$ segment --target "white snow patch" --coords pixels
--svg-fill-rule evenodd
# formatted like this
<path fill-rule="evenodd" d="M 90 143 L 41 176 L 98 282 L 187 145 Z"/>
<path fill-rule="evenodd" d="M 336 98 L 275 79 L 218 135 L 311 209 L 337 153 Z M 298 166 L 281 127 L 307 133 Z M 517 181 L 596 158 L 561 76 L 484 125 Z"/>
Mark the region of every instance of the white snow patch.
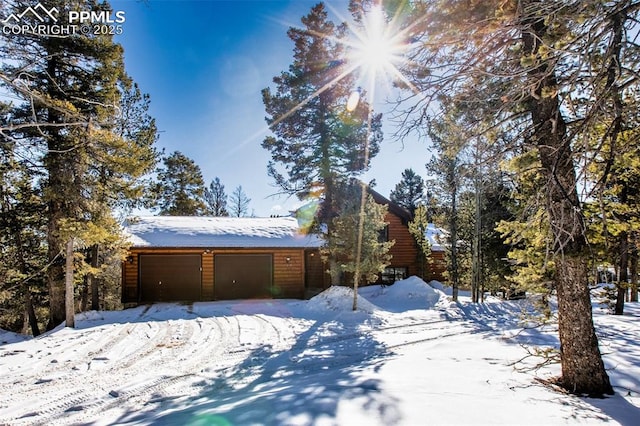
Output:
<path fill-rule="evenodd" d="M 352 288 L 343 286 L 331 286 L 331 287 L 310 299 L 307 304 L 309 308 L 316 311 L 325 311 L 323 310 L 344 312 L 353 311 L 353 306 L 354 292 Z M 378 308 L 367 300 L 363 296 L 359 294 L 357 304 L 357 310 L 361 312 L 372 313 L 378 309 Z"/>
<path fill-rule="evenodd" d="M 436 290 L 430 286 L 418 277 L 413 276 L 404 280 L 398 281 L 388 288 L 386 294 L 386 298 L 400 301 L 398 302 L 406 301 L 406 299 L 422 299 L 426 302 L 423 308 L 428 309 L 434 307 L 445 295 L 443 292 Z"/>
<path fill-rule="evenodd" d="M 418 277 L 413 276 L 406 279 L 398 281 L 389 286 L 381 286 L 377 285 L 364 287 L 360 289 L 360 294 L 379 308 L 392 312 L 403 312 L 408 310 L 423 309 L 430 309 L 447 300 L 446 296 L 443 292 L 434 289 Z"/>
<path fill-rule="evenodd" d="M 322 245 L 322 240 L 317 236 L 303 232 L 296 218 L 290 217 L 265 218 L 233 217 L 202 217 L 160 216 L 143 216 L 131 219 L 124 225 L 124 231 L 133 246 L 142 247 L 249 247 L 318 247 Z"/>
<path fill-rule="evenodd" d="M 432 251 L 444 251 L 447 240 L 449 236 L 449 232 L 442 228 L 437 227 L 434 223 L 429 223 L 425 232 L 425 238 L 429 241 L 430 245 Z"/>
<path fill-rule="evenodd" d="M 30 339 L 29 338 L 28 336 L 24 336 L 20 334 L 0 329 L 0 344 L 14 343 L 19 342 L 26 340 Z"/>
<path fill-rule="evenodd" d="M 593 312 L 605 364 L 617 395 L 599 401 L 558 393 L 536 381 L 558 376 L 558 365 L 537 366 L 541 359 L 528 357 L 527 348 L 559 348 L 556 323 L 541 327 L 523 327 L 520 314 L 530 309 L 526 301 L 502 301 L 492 297 L 482 304 L 469 303 L 469 295 L 461 291 L 458 303 L 441 303 L 445 296 L 413 277 L 388 287 L 372 286 L 359 289 L 359 311 L 352 312 L 353 289 L 335 286 L 310 300 L 261 300 L 196 303 L 192 305 L 158 304 L 120 311 L 83 313 L 76 316 L 76 329 L 59 327 L 38 338 L 27 338 L 0 331 L 0 370 L 0 424 L 91 424 L 95 425 L 208 424 L 312 425 L 333 424 L 404 425 L 431 424 L 586 424 L 637 425 L 640 410 L 640 303 L 627 303 L 624 317 Z"/>

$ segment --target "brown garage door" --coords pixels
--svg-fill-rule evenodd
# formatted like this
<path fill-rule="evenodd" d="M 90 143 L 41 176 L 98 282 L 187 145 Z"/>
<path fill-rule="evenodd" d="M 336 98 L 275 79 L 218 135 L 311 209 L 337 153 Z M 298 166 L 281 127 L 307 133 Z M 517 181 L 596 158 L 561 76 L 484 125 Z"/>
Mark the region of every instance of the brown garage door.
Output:
<path fill-rule="evenodd" d="M 270 298 L 272 294 L 271 292 L 272 280 L 272 255 L 268 254 L 245 254 L 241 255 L 215 255 L 215 261 L 214 272 L 215 278 L 214 286 L 215 298 L 218 300 L 223 300 L 257 298 Z"/>
<path fill-rule="evenodd" d="M 196 301 L 201 299 L 201 255 L 140 255 L 140 271 L 141 301 L 145 302 L 168 301 Z"/>

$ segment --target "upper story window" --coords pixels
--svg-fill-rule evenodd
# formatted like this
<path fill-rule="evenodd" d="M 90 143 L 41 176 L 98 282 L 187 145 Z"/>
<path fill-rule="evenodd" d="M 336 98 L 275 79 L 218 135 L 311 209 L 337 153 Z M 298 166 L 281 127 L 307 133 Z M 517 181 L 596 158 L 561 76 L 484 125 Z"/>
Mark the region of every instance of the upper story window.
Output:
<path fill-rule="evenodd" d="M 381 230 L 379 232 L 378 241 L 381 242 L 388 242 L 389 240 L 389 227 L 388 225 L 384 225 L 386 226 Z"/>

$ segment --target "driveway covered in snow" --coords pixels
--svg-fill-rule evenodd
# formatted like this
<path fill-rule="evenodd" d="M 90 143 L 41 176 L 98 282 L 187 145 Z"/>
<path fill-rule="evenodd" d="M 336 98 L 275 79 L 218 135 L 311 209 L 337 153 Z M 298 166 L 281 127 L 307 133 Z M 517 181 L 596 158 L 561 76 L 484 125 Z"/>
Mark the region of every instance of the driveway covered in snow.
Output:
<path fill-rule="evenodd" d="M 592 423 L 606 420 L 626 424 L 638 414 L 638 349 L 616 359 L 620 372 L 635 369 L 636 379 L 627 380 L 628 396 L 596 402 L 556 393 L 536 381 L 533 372 L 516 370 L 537 361 L 529 360 L 513 365 L 528 354 L 521 344 L 557 345 L 553 329 L 524 330 L 519 319 L 524 303 L 492 301 L 482 306 L 451 304 L 444 294 L 413 278 L 387 288 L 373 287 L 362 289 L 358 312 L 351 312 L 351 290 L 334 287 L 309 301 L 278 300 L 198 303 L 193 305 L 159 304 L 117 312 L 92 312 L 76 316 L 77 329 L 60 329 L 39 338 L 21 341 L 7 334 L 0 334 L 0 340 L 13 340 L 0 346 L 0 424 L 347 424 L 386 424 L 481 423 L 505 424 Z M 557 374 L 557 367 L 547 367 L 536 376 Z M 623 317 L 617 328 L 639 326 Z M 618 344 L 620 335 L 604 341 L 610 348 Z M 617 330 L 609 322 L 609 333 Z"/>

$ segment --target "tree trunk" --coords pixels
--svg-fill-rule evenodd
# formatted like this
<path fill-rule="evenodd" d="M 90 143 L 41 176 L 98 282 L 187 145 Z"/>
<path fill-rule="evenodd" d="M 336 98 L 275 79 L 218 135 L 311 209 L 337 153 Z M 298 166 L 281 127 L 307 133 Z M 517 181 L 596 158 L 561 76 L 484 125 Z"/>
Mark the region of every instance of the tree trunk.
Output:
<path fill-rule="evenodd" d="M 66 247 L 65 264 L 65 293 L 66 291 L 65 300 L 66 326 L 74 328 L 75 326 L 75 317 L 74 294 L 74 249 L 73 238 L 70 238 L 67 243 Z"/>
<path fill-rule="evenodd" d="M 353 311 L 357 311 L 358 289 L 359 281 L 361 273 L 360 274 L 360 269 L 362 253 L 362 243 L 364 232 L 364 226 L 365 206 L 367 193 L 367 189 L 365 183 L 361 181 L 360 186 L 360 203 L 358 219 L 358 231 L 357 236 L 356 263 L 354 277 L 354 283 L 353 290 L 354 288 Z"/>
<path fill-rule="evenodd" d="M 588 290 L 585 292 L 587 277 L 587 267 L 586 262 L 579 258 L 565 256 L 557 265 L 558 282 L 557 292 L 559 319 L 559 331 L 561 346 L 560 350 L 561 354 L 562 376 L 559 383 L 570 392 L 595 396 L 613 393 L 601 356 L 591 314 L 591 302 Z"/>
<path fill-rule="evenodd" d="M 40 332 L 36 314 L 33 306 L 31 293 L 29 287 L 29 282 L 27 280 L 23 282 L 25 302 L 25 312 L 33 337 L 40 335 Z M 18 248 L 17 253 L 20 269 L 23 274 L 27 274 L 27 263 L 24 257 L 23 250 L 23 243 L 20 230 L 16 230 L 15 235 L 15 239 L 16 247 Z"/>
<path fill-rule="evenodd" d="M 28 284 L 25 284 L 26 289 L 25 290 L 25 308 L 26 314 L 32 334 L 35 337 L 40 335 L 40 331 L 35 310 L 33 306 L 31 293 L 28 288 Z"/>
<path fill-rule="evenodd" d="M 618 238 L 619 243 L 618 245 L 620 253 L 619 254 L 619 273 L 617 279 L 617 286 L 616 284 L 617 292 L 614 313 L 616 315 L 623 315 L 624 311 L 625 296 L 626 296 L 628 281 L 628 265 L 629 261 L 628 250 L 628 237 L 627 232 L 621 232 Z"/>
<path fill-rule="evenodd" d="M 100 309 L 99 302 L 99 291 L 98 280 L 93 273 L 89 273 L 87 277 L 88 283 L 88 287 L 91 293 L 91 310 L 96 311 Z M 99 248 L 97 244 L 92 246 L 90 251 L 91 255 L 90 264 L 92 268 L 97 268 L 99 261 L 98 257 L 99 253 Z"/>
<path fill-rule="evenodd" d="M 80 297 L 79 310 L 80 312 L 84 312 L 87 310 L 88 302 L 89 277 L 89 273 L 88 275 L 84 277 L 82 286 L 80 290 Z"/>
<path fill-rule="evenodd" d="M 53 128 L 47 140 L 47 146 L 48 152 L 43 160 L 47 173 L 47 180 L 45 184 L 45 198 L 47 202 L 47 233 L 48 259 L 50 264 L 47 270 L 47 279 L 49 290 L 49 319 L 46 330 L 51 330 L 65 320 L 65 279 L 61 253 L 64 243 L 60 236 L 60 224 L 68 208 L 68 192 L 72 182 L 70 169 L 72 160 L 61 154 L 70 147 L 65 145 L 64 138 L 57 128 Z M 52 80 L 58 73 L 58 55 L 55 47 L 51 47 L 51 51 L 47 64 L 47 72 Z M 47 111 L 49 123 L 63 123 L 64 119 L 56 108 L 49 108 Z M 61 96 L 60 90 L 55 81 L 49 80 L 47 91 L 53 100 Z M 51 43 L 56 43 L 52 39 Z"/>
<path fill-rule="evenodd" d="M 481 261 L 480 257 L 481 245 L 481 195 L 481 185 L 479 175 L 478 154 L 476 150 L 476 166 L 474 181 L 475 210 L 474 214 L 475 218 L 472 260 L 472 303 L 478 303 L 481 284 Z M 476 141 L 476 145 L 480 142 Z"/>
<path fill-rule="evenodd" d="M 451 254 L 451 273 L 452 295 L 453 302 L 458 300 L 459 282 L 459 271 L 458 262 L 457 243 L 458 239 L 457 234 L 458 221 L 457 212 L 457 185 L 456 174 L 457 172 L 454 161 L 450 161 L 449 168 L 449 183 L 451 186 L 451 190 L 450 194 L 451 198 L 450 236 Z"/>
<path fill-rule="evenodd" d="M 629 256 L 630 276 L 630 302 L 638 302 L 638 272 L 637 268 L 638 264 L 638 250 L 637 246 L 638 240 L 637 242 L 636 232 L 632 232 L 631 247 Z"/>
<path fill-rule="evenodd" d="M 546 207 L 554 240 L 554 258 L 556 269 L 555 275 L 558 303 L 558 315 L 562 376 L 559 381 L 563 387 L 573 393 L 594 395 L 614 394 L 601 357 L 593 323 L 590 295 L 588 285 L 588 270 L 585 258 L 586 249 L 585 226 L 582 208 L 577 192 L 576 179 L 571 142 L 567 135 L 566 124 L 560 110 L 557 92 L 557 83 L 552 60 L 538 59 L 537 64 L 528 70 L 529 92 L 527 107 L 531 115 L 533 128 L 530 141 L 538 150 L 545 186 L 539 189 L 546 194 Z M 545 4 L 539 0 L 522 0 L 520 4 L 521 28 L 524 54 L 539 59 L 539 48 L 547 37 L 547 28 L 544 15 L 538 13 Z"/>

